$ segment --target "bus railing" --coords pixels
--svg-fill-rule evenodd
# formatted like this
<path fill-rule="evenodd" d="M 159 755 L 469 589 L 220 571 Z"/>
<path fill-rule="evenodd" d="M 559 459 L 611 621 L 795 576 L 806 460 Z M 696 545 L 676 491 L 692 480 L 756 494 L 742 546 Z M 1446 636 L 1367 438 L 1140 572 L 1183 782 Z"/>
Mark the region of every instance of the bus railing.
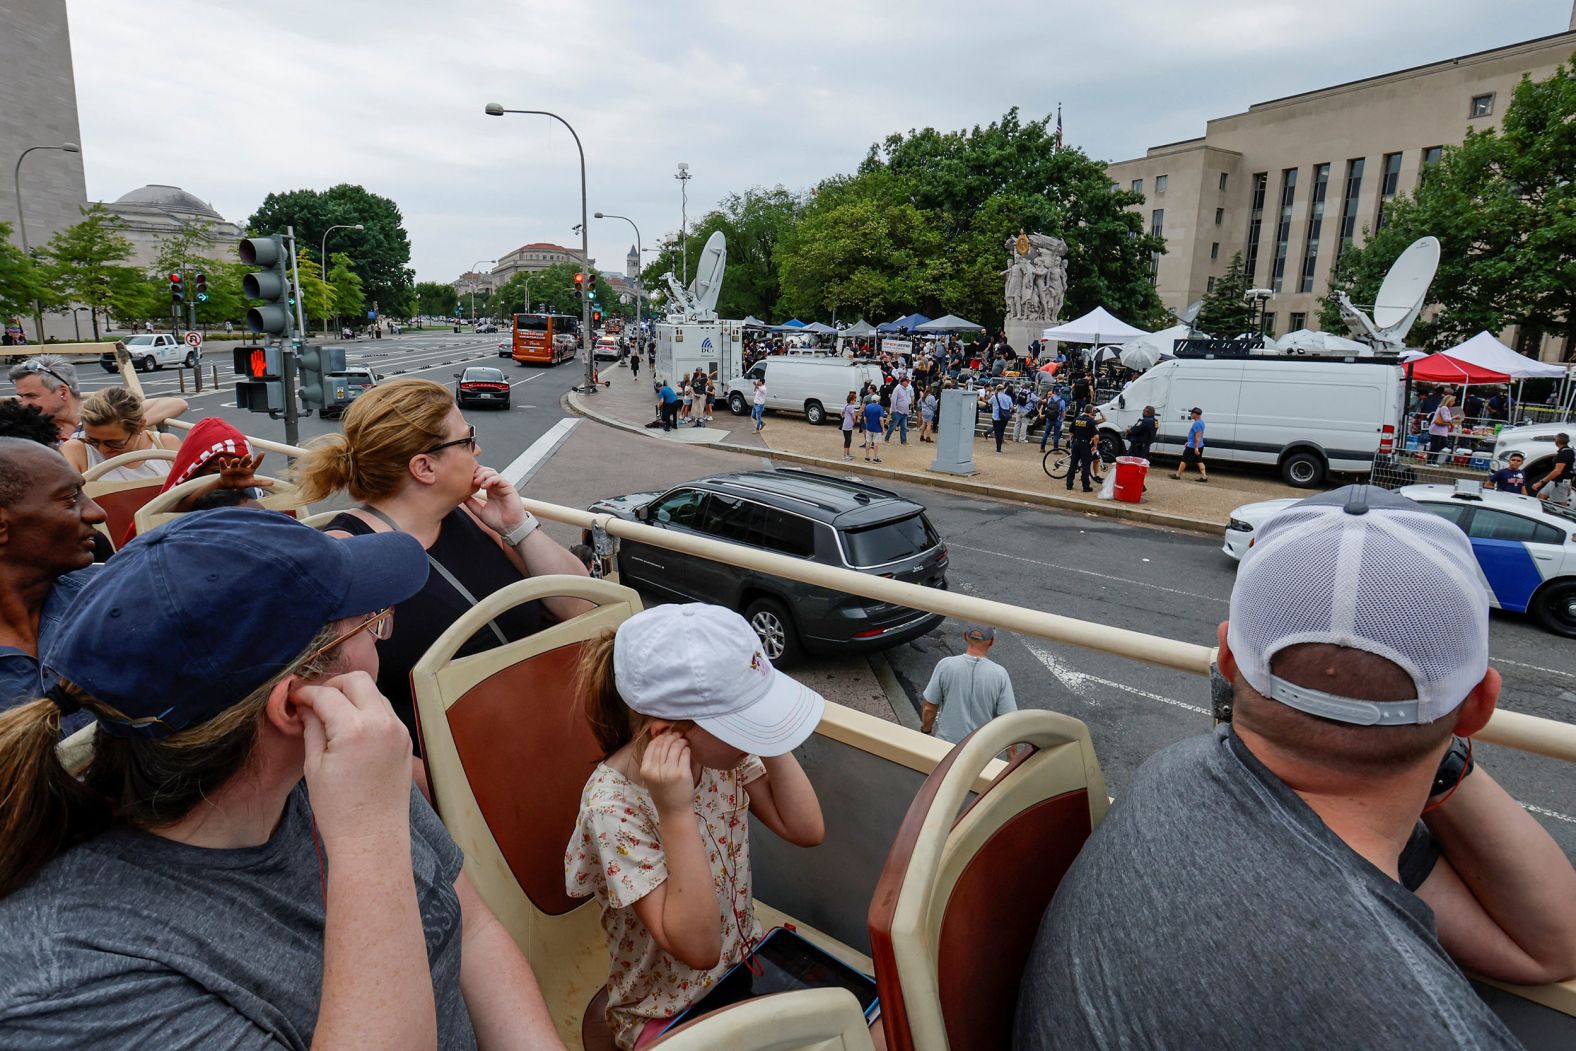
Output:
<path fill-rule="evenodd" d="M 913 609 L 986 624 L 1055 643 L 1065 644 L 1209 678 L 1217 648 L 1086 621 L 997 601 L 885 578 L 701 537 L 685 535 L 652 526 L 533 499 L 524 499 L 524 506 L 539 518 L 588 530 L 596 537 L 615 537 Z M 1576 725 L 1498 708 L 1477 740 L 1576 764 Z M 307 450 L 284 444 L 249 438 L 256 447 L 299 457 Z M 176 427 L 189 428 L 183 421 L 171 420 Z"/>

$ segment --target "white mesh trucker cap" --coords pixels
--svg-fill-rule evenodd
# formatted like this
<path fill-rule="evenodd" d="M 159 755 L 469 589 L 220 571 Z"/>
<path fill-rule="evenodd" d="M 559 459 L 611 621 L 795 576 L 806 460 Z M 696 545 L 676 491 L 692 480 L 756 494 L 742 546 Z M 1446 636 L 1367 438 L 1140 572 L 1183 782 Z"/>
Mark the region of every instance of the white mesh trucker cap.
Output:
<path fill-rule="evenodd" d="M 1467 537 L 1457 526 L 1408 499 L 1373 485 L 1352 485 L 1306 499 L 1277 514 L 1263 526 L 1242 561 L 1230 602 L 1228 642 L 1243 677 L 1258 693 L 1310 714 L 1357 725 L 1405 725 L 1431 722 L 1454 710 L 1485 675 L 1488 661 L 1488 600 Z M 1325 643 L 1369 652 L 1394 662 L 1411 676 L 1417 692 L 1414 700 L 1380 702 L 1338 696 L 1286 682 L 1271 674 L 1271 661 L 1282 648 L 1303 643 Z"/>
<path fill-rule="evenodd" d="M 825 701 L 819 694 L 775 670 L 762 651 L 758 636 L 742 615 L 720 606 L 702 603 L 659 605 L 630 617 L 617 628 L 614 644 L 614 678 L 618 693 L 630 707 L 644 715 L 671 720 L 691 720 L 729 745 L 758 756 L 778 756 L 795 749 L 811 735 L 824 713 Z"/>

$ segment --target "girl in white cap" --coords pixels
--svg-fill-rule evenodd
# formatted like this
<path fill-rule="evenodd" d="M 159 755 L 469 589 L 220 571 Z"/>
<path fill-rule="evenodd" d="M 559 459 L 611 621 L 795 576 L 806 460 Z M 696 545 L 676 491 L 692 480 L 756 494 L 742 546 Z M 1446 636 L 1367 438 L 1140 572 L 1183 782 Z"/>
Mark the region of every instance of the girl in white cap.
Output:
<path fill-rule="evenodd" d="M 606 757 L 594 770 L 583 792 L 577 826 L 565 853 L 566 887 L 570 896 L 597 896 L 609 947 L 608 1020 L 619 1047 L 627 1051 L 655 1039 L 669 1020 L 701 997 L 760 938 L 753 913 L 747 811 L 790 844 L 813 847 L 824 839 L 823 816 L 813 788 L 792 753 L 818 725 L 826 703 L 819 695 L 773 669 L 748 623 L 739 614 L 712 604 L 663 605 L 636 615 L 584 649 L 575 691 Z"/>

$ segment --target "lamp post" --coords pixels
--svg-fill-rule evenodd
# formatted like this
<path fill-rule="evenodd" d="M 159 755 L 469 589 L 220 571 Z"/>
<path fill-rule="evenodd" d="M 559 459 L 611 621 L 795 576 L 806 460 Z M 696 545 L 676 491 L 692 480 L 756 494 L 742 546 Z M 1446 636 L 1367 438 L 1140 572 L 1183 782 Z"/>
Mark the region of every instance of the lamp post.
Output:
<path fill-rule="evenodd" d="M 596 393 L 594 356 L 592 342 L 590 296 L 592 278 L 589 262 L 589 241 L 587 195 L 584 150 L 577 133 L 563 117 L 548 111 L 505 109 L 500 103 L 487 103 L 485 109 L 486 115 L 501 116 L 507 113 L 547 116 L 558 121 L 569 131 L 575 142 L 579 156 L 580 164 L 582 217 L 580 227 L 582 239 L 582 265 L 587 277 L 581 288 L 582 314 L 582 350 L 585 360 L 585 391 L 588 395 Z"/>
<path fill-rule="evenodd" d="M 326 244 L 329 234 L 338 229 L 345 228 L 360 231 L 365 229 L 364 224 L 337 224 L 328 228 L 323 235 L 320 250 L 320 264 L 324 281 L 328 281 L 329 264 L 326 252 Z M 328 339 L 328 318 L 325 314 L 323 331 L 324 339 Z"/>
<path fill-rule="evenodd" d="M 677 171 L 674 177 L 681 182 L 681 239 L 683 258 L 681 278 L 680 284 L 687 287 L 688 282 L 687 261 L 687 183 L 692 177 L 687 162 L 678 162 Z"/>
<path fill-rule="evenodd" d="M 473 327 L 473 335 L 476 320 L 475 309 L 475 295 L 478 285 L 477 267 L 483 264 L 496 265 L 497 260 L 479 260 L 475 262 L 470 270 L 473 276 L 471 282 L 471 320 Z"/>
<path fill-rule="evenodd" d="M 25 214 L 20 187 L 20 170 L 23 161 L 28 154 L 36 150 L 57 150 L 68 153 L 80 153 L 80 145 L 70 142 L 65 142 L 58 145 L 36 145 L 25 148 L 19 155 L 14 167 L 14 186 L 19 223 L 19 231 L 23 253 L 31 255 L 25 223 Z M 42 323 L 41 303 L 35 298 L 35 332 L 37 341 L 41 344 L 45 341 Z"/>
<path fill-rule="evenodd" d="M 637 309 L 636 324 L 636 352 L 638 353 L 640 340 L 642 332 L 641 322 L 643 297 L 639 293 L 642 286 L 640 274 L 637 272 L 633 277 L 637 293 L 634 298 Z M 627 216 L 599 212 L 595 213 L 597 219 L 609 218 L 620 219 L 630 223 L 637 237 L 637 259 L 643 255 L 642 240 L 638 226 Z"/>

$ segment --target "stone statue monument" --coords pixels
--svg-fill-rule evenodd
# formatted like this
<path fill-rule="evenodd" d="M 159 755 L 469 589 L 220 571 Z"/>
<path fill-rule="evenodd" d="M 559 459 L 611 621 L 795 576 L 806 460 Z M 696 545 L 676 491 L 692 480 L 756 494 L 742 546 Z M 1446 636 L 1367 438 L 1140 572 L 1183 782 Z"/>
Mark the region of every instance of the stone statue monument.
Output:
<path fill-rule="evenodd" d="M 1029 342 L 1039 337 L 1042 330 L 1058 322 L 1067 290 L 1067 247 L 1061 239 L 1045 234 L 1027 234 L 1021 231 L 1017 236 L 1008 238 L 1004 244 L 1009 254 L 1009 266 L 1003 273 L 1006 310 L 1006 332 L 1009 343 L 1020 353 L 1026 351 Z"/>

